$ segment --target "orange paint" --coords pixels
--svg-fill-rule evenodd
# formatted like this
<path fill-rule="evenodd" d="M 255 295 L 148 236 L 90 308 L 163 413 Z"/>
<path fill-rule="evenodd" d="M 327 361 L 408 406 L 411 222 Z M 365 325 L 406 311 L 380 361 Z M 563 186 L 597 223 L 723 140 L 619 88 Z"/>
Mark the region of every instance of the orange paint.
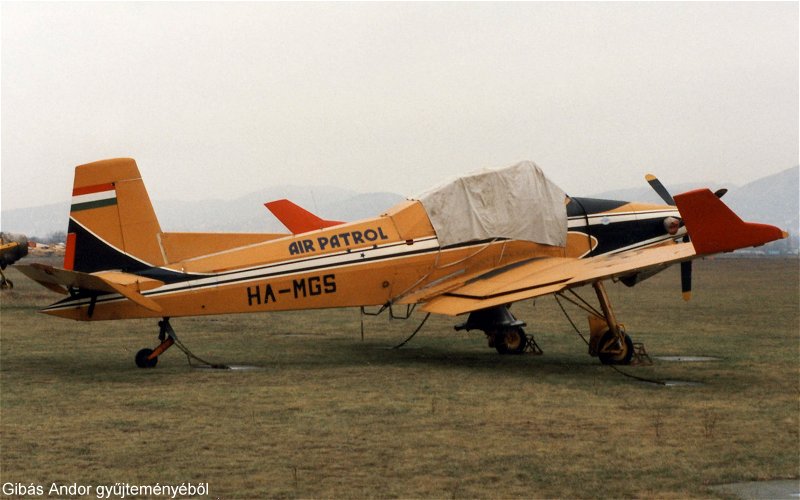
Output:
<path fill-rule="evenodd" d="M 693 244 L 697 253 L 701 255 L 732 251 L 737 249 L 763 245 L 769 242 L 783 238 L 783 231 L 776 227 L 764 224 L 744 222 L 713 193 L 707 189 L 698 189 L 674 196 L 675 201 Z"/>
<path fill-rule="evenodd" d="M 68 233 L 66 241 L 66 247 L 65 251 L 64 268 L 67 270 L 73 270 L 74 268 L 75 257 L 76 247 L 76 233 Z"/>

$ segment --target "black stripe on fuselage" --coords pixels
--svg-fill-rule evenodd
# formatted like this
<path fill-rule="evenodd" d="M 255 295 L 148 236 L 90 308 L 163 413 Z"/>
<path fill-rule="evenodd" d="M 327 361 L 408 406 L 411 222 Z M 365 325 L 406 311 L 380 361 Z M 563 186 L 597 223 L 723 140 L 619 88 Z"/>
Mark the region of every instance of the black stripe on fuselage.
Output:
<path fill-rule="evenodd" d="M 159 267 L 155 267 L 141 260 L 135 258 L 115 248 L 88 230 L 81 224 L 70 218 L 67 232 L 76 234 L 75 243 L 75 255 L 73 271 L 91 273 L 101 271 L 116 270 L 158 280 L 168 284 L 196 279 L 200 276 L 175 271 Z"/>
<path fill-rule="evenodd" d="M 595 214 L 610 211 L 630 203 L 626 201 L 598 199 L 593 198 L 571 197 L 570 201 L 567 205 L 567 215 L 569 218 Z"/>
<path fill-rule="evenodd" d="M 583 221 L 583 224 L 571 225 L 570 231 L 586 234 L 596 239 L 599 243 L 591 252 L 591 256 L 612 252 L 625 248 L 635 248 L 652 244 L 651 240 L 663 237 L 665 241 L 669 239 L 664 223 L 664 218 L 669 217 L 670 207 L 665 205 L 663 209 L 623 212 L 611 212 L 630 203 L 626 201 L 589 198 L 571 198 L 567 206 L 568 218 L 573 221 Z M 617 220 L 624 218 L 628 219 L 634 213 L 637 220 Z M 664 217 L 658 217 L 662 212 Z"/>
<path fill-rule="evenodd" d="M 590 226 L 574 227 L 569 230 L 588 234 L 597 239 L 598 244 L 591 254 L 597 255 L 615 251 L 624 248 L 634 246 L 639 243 L 662 237 L 666 240 L 670 238 L 665 229 L 662 218 L 622 221 L 616 222 L 610 216 L 608 224 L 594 224 Z"/>
<path fill-rule="evenodd" d="M 301 274 L 322 269 L 345 267 L 383 260 L 393 259 L 442 251 L 440 246 L 371 257 L 365 255 L 373 250 L 410 246 L 405 242 L 397 242 L 381 246 L 375 245 L 370 248 L 355 249 L 337 253 L 310 257 L 293 261 L 283 261 L 268 265 L 237 269 L 223 273 L 204 275 L 192 275 L 186 274 L 184 279 L 174 280 L 168 283 L 179 286 L 165 287 L 145 292 L 142 294 L 149 297 L 193 290 L 199 290 L 237 283 L 255 281 L 295 274 Z M 94 296 L 97 304 L 119 300 L 122 298 L 115 294 L 98 294 L 88 291 L 82 291 L 51 305 L 43 310 L 57 309 L 69 306 L 85 306 L 87 300 Z M 495 240 L 481 240 L 449 246 L 446 249 L 484 245 Z M 352 255 L 351 259 L 316 265 L 314 261 L 321 259 L 340 258 Z M 157 272 L 173 272 L 160 268 L 151 268 L 146 271 L 137 273 L 139 275 L 151 274 L 155 276 Z M 268 270 L 289 265 L 297 265 L 302 266 L 272 272 Z M 198 284 L 189 281 L 210 280 L 205 284 Z M 416 242 L 430 241 L 436 238 L 425 238 Z M 234 276 L 246 272 L 246 276 Z M 179 282 L 187 282 L 182 286 Z M 229 277 L 226 279 L 218 279 L 222 277 Z"/>

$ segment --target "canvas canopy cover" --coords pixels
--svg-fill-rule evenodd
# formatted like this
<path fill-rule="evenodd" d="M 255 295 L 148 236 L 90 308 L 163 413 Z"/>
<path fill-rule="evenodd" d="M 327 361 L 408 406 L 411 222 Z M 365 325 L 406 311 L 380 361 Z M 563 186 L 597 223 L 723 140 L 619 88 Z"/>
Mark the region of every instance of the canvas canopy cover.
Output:
<path fill-rule="evenodd" d="M 445 246 L 463 242 L 493 238 L 509 238 L 556 246 L 566 246 L 567 218 L 564 191 L 548 179 L 537 165 L 527 160 L 510 167 L 494 170 L 488 169 L 462 177 L 430 190 L 415 198 L 420 201 L 427 212 L 441 245 Z"/>

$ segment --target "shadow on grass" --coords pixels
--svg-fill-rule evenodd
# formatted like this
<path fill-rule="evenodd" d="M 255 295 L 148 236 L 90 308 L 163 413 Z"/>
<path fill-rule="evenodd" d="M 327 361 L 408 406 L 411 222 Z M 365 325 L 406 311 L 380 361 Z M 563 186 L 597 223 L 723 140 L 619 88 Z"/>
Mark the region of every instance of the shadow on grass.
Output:
<path fill-rule="evenodd" d="M 188 374 L 211 373 L 236 377 L 246 373 L 273 373 L 277 371 L 362 369 L 366 372 L 385 369 L 436 370 L 466 373 L 496 377 L 528 379 L 555 376 L 590 379 L 599 376 L 604 368 L 593 358 L 577 352 L 573 355 L 534 355 L 502 356 L 491 350 L 466 350 L 460 345 L 452 347 L 427 344 L 394 349 L 386 343 L 335 338 L 316 341 L 314 349 L 294 338 L 277 344 L 264 342 L 255 349 L 247 350 L 247 346 L 256 347 L 245 341 L 228 349 L 208 349 L 198 343 L 190 347 L 197 355 L 211 362 L 258 368 L 254 370 L 196 370 L 186 360 L 185 355 L 174 347 L 162 356 L 154 369 L 139 369 L 133 363 L 133 351 L 121 353 L 113 348 L 106 351 L 96 348 L 90 353 L 72 352 L 23 353 L 3 360 L 3 371 L 15 378 L 55 377 L 89 382 L 136 383 L 155 378 L 179 376 L 184 379 Z"/>

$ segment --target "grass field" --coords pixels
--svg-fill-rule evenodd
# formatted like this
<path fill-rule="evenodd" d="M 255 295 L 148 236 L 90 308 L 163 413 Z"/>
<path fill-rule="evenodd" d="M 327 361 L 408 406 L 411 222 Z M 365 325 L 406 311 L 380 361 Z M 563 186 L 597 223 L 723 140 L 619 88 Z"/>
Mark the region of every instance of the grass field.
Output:
<path fill-rule="evenodd" d="M 0 482 L 87 485 L 208 483 L 211 498 L 304 497 L 360 498 L 365 497 L 507 498 L 512 497 L 714 497 L 711 485 L 748 480 L 796 478 L 800 475 L 800 339 L 798 260 L 715 259 L 695 262 L 695 296 L 689 304 L 681 300 L 677 268 L 669 270 L 631 289 L 619 284 L 607 286 L 620 318 L 636 341 L 644 342 L 651 356 L 696 355 L 719 357 L 717 361 L 682 363 L 657 360 L 652 366 L 625 367 L 624 371 L 640 377 L 697 382 L 702 385 L 664 387 L 627 378 L 591 358 L 551 297 L 513 306 L 545 351 L 544 356 L 500 356 L 486 347 L 482 333 L 453 332 L 454 318 L 433 317 L 404 349 L 390 350 L 414 329 L 423 316 L 415 314 L 410 321 L 366 317 L 364 342 L 357 309 L 180 319 L 172 322 L 180 338 L 198 355 L 213 362 L 257 366 L 257 370 L 215 371 L 191 368 L 180 351 L 171 348 L 152 371 L 137 369 L 132 360 L 137 349 L 156 346 L 157 326 L 153 320 L 103 323 L 78 323 L 37 314 L 36 309 L 55 300 L 54 295 L 10 270 L 16 289 L 2 293 L 0 352 Z M 585 314 L 568 307 L 581 329 L 587 329 Z"/>

